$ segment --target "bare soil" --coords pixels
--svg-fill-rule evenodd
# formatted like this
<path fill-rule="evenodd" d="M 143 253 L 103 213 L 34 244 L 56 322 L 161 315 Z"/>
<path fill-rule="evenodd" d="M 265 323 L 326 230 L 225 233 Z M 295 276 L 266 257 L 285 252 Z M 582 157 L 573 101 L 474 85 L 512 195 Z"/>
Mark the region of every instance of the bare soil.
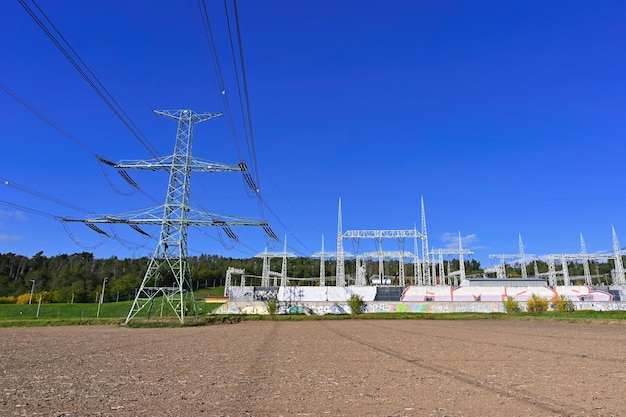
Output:
<path fill-rule="evenodd" d="M 179 328 L 141 329 L 107 326 L 0 328 L 0 416 L 445 416 L 626 416 L 626 326 L 597 325 L 539 321 L 416 321 L 340 320 L 304 322 L 242 322 L 237 324 Z"/>

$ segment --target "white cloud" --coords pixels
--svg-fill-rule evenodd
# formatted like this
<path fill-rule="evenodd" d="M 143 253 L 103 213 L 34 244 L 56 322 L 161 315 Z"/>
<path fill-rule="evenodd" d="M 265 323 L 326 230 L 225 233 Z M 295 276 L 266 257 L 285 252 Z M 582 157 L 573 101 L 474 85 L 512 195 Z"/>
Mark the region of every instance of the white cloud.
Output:
<path fill-rule="evenodd" d="M 440 238 L 440 239 L 445 249 L 458 249 L 459 243 L 459 238 L 458 233 L 454 233 L 446 232 Z M 461 236 L 461 242 L 464 249 L 470 249 L 471 246 L 479 242 L 479 240 L 475 234 L 470 234 L 465 236 Z"/>
<path fill-rule="evenodd" d="M 23 239 L 23 236 L 17 235 L 12 235 L 0 234 L 0 244 L 12 243 Z"/>
<path fill-rule="evenodd" d="M 20 211 L 21 210 L 11 211 L 4 211 L 0 210 L 0 219 L 16 219 L 22 221 L 26 221 L 27 217 L 24 212 Z"/>

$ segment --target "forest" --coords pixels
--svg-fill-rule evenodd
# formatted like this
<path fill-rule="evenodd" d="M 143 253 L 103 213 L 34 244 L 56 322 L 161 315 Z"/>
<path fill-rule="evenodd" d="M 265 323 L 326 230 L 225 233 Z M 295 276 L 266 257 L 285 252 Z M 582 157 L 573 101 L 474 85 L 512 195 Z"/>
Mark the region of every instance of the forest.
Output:
<path fill-rule="evenodd" d="M 98 259 L 91 253 L 85 252 L 47 257 L 40 252 L 31 257 L 10 253 L 0 254 L 0 303 L 29 303 L 33 293 L 37 301 L 41 295 L 43 302 L 74 303 L 96 302 L 106 278 L 104 301 L 118 301 L 132 299 L 141 283 L 149 261 L 149 257 L 120 259 L 116 257 Z M 263 266 L 263 259 L 259 257 L 244 259 L 231 258 L 212 255 L 189 256 L 189 264 L 191 272 L 191 284 L 194 289 L 220 286 L 225 284 L 226 271 L 230 267 L 244 269 L 248 285 L 259 285 Z M 291 285 L 318 285 L 320 266 L 319 259 L 302 257 L 288 259 L 287 273 Z M 483 274 L 480 263 L 476 260 L 465 260 L 465 270 L 468 277 L 479 277 Z M 609 263 L 591 263 L 592 275 L 608 276 L 612 267 Z M 399 267 L 397 261 L 384 261 L 385 276 L 397 276 Z M 507 277 L 519 277 L 521 271 L 519 265 L 507 265 Z M 378 261 L 370 261 L 366 263 L 368 276 L 378 274 Z M 582 275 L 582 264 L 570 263 L 569 270 L 571 276 Z M 334 260 L 325 260 L 326 276 L 334 275 L 336 265 Z M 459 267 L 459 259 L 446 260 L 446 270 L 457 271 Z M 412 262 L 407 261 L 405 269 L 407 280 L 411 280 L 414 274 Z M 280 271 L 282 259 L 272 259 L 270 266 L 272 271 Z M 353 275 L 354 262 L 346 262 L 345 269 L 347 276 Z M 538 272 L 546 272 L 549 268 L 545 262 L 537 261 Z"/>

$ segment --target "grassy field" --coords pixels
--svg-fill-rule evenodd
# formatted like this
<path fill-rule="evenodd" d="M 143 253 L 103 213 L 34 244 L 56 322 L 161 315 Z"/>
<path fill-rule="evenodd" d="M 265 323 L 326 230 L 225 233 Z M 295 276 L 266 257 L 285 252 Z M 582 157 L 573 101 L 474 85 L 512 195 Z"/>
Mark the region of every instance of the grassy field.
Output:
<path fill-rule="evenodd" d="M 211 312 L 223 303 L 217 302 L 207 303 L 203 301 L 207 296 L 223 296 L 224 286 L 193 291 L 196 302 L 198 320 L 188 320 L 190 326 L 225 322 L 230 323 L 245 320 L 285 320 L 289 321 L 358 319 L 366 320 L 560 320 L 576 322 L 613 323 L 626 324 L 626 311 L 596 311 L 586 310 L 558 313 L 552 311 L 541 313 L 425 313 L 368 313 L 356 315 L 334 315 L 318 316 L 296 315 L 258 315 L 222 316 L 218 318 L 211 316 Z M 48 304 L 0 304 L 0 327 L 102 324 L 120 324 L 124 322 L 132 306 L 132 301 L 102 303 L 98 312 L 98 303 Z M 180 325 L 173 312 L 161 298 L 156 298 L 151 310 L 145 308 L 131 322 L 138 322 L 137 326 L 159 326 Z"/>
<path fill-rule="evenodd" d="M 62 303 L 4 304 L 0 304 L 0 327 L 21 326 L 35 326 L 85 324 L 115 324 L 124 322 L 132 306 L 133 301 L 103 303 L 99 308 L 98 303 Z M 136 317 L 141 320 L 147 320 L 149 315 L 153 321 L 173 319 L 176 315 L 161 298 L 155 298 L 152 309 L 144 308 Z M 205 316 L 209 314 L 216 308 L 222 303 L 206 303 L 202 300 L 207 296 L 223 295 L 223 287 L 216 288 L 202 289 L 194 292 L 198 316 Z"/>

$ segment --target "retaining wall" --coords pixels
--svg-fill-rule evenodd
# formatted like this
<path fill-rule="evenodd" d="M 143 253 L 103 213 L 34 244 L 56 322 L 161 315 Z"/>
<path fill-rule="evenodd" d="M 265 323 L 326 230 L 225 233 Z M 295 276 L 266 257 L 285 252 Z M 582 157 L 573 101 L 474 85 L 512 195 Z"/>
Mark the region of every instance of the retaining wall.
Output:
<path fill-rule="evenodd" d="M 475 312 L 484 313 L 505 312 L 503 303 L 499 302 L 375 302 L 366 302 L 366 312 L 375 313 L 446 313 Z M 339 302 L 311 301 L 309 302 L 287 303 L 279 303 L 277 314 L 307 314 L 314 315 L 337 314 L 350 314 L 350 308 L 347 302 Z M 212 312 L 215 314 L 268 314 L 266 302 L 260 301 L 231 301 L 224 304 Z M 574 306 L 579 310 L 613 311 L 615 310 L 626 311 L 626 301 L 612 302 L 595 302 L 574 302 Z M 525 309 L 525 303 L 520 303 L 520 308 Z"/>

